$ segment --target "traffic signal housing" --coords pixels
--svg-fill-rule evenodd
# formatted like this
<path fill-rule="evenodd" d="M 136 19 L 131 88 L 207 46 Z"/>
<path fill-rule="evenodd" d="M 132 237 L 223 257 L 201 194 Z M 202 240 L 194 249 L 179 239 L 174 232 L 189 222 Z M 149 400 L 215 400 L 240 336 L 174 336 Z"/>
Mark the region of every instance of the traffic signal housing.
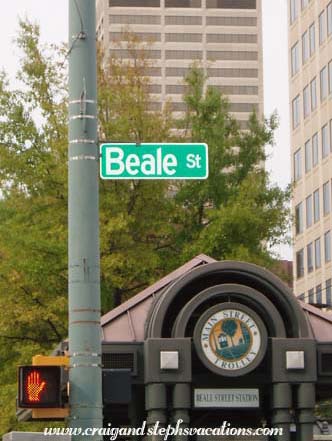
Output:
<path fill-rule="evenodd" d="M 37 355 L 32 358 L 32 365 L 24 366 L 20 366 L 18 370 L 18 408 L 32 409 L 32 419 L 61 419 L 65 418 L 69 415 L 68 400 L 68 375 L 69 357 L 65 356 L 45 356 Z"/>

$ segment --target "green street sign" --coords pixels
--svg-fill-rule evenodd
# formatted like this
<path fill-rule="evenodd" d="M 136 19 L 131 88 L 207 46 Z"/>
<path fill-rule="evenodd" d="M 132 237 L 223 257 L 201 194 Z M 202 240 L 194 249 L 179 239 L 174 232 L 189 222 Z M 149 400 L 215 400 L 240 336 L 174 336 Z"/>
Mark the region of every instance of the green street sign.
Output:
<path fill-rule="evenodd" d="M 206 179 L 208 176 L 208 146 L 203 143 L 146 143 L 142 144 L 128 143 L 105 143 L 100 146 L 101 159 L 100 160 L 100 175 L 102 179 Z"/>

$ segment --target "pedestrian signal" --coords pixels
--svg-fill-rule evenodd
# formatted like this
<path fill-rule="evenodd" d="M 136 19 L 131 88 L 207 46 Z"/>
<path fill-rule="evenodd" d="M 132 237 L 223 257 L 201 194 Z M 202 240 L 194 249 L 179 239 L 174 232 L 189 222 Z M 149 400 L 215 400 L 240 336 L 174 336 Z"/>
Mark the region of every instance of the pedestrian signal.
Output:
<path fill-rule="evenodd" d="M 61 366 L 21 366 L 19 369 L 19 383 L 18 406 L 22 408 L 56 408 L 61 407 Z"/>

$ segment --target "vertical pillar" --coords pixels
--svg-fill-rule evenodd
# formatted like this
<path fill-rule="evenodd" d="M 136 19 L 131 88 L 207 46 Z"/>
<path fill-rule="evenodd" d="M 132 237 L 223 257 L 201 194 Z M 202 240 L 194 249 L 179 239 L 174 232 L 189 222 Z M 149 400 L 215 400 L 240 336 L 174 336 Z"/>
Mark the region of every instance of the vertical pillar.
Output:
<path fill-rule="evenodd" d="M 298 386 L 297 392 L 296 415 L 296 441 L 313 441 L 313 424 L 315 420 L 314 416 L 315 398 L 315 385 L 312 383 L 303 383 Z"/>
<path fill-rule="evenodd" d="M 273 440 L 278 441 L 290 441 L 290 426 L 291 420 L 290 409 L 292 405 L 292 392 L 290 384 L 286 383 L 274 383 L 273 386 L 272 409 L 272 426 L 275 428 L 282 429 L 282 433 L 274 436 Z"/>
<path fill-rule="evenodd" d="M 69 234 L 68 257 L 69 284 L 68 288 L 69 312 L 69 344 L 70 366 L 69 376 L 70 388 L 70 409 L 69 426 L 83 431 L 88 428 L 103 428 L 102 409 L 101 342 L 100 311 L 100 274 L 99 251 L 99 213 L 98 192 L 99 156 L 97 140 L 96 20 L 96 5 L 94 0 L 69 0 L 69 133 L 68 178 L 69 182 L 68 213 Z M 102 435 L 88 436 L 89 440 L 102 441 Z M 82 434 L 73 436 L 73 440 L 84 440 L 88 438 Z"/>
<path fill-rule="evenodd" d="M 174 427 L 180 419 L 183 421 L 180 427 L 183 428 L 189 427 L 190 421 L 190 417 L 189 413 L 191 406 L 191 385 L 187 383 L 178 383 L 174 385 L 173 392 L 173 409 L 172 422 Z M 188 436 L 184 435 L 176 435 L 173 437 L 174 441 L 188 441 Z"/>
<path fill-rule="evenodd" d="M 146 384 L 146 400 L 147 422 L 147 429 L 151 428 L 157 424 L 159 428 L 165 426 L 167 422 L 167 404 L 166 385 L 161 383 L 155 383 L 151 384 Z M 164 436 L 162 435 L 152 434 L 146 438 L 152 441 L 158 441 L 163 440 Z"/>

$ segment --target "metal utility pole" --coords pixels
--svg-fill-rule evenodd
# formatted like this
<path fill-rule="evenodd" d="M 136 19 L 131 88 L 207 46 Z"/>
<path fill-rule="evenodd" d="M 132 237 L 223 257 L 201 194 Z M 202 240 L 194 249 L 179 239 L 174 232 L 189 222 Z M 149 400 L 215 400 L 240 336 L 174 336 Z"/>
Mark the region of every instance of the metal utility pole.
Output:
<path fill-rule="evenodd" d="M 76 428 L 102 428 L 101 330 L 100 325 L 100 278 L 98 193 L 99 165 L 99 154 L 97 142 L 97 91 L 96 68 L 96 9 L 95 0 L 69 0 L 69 336 L 70 370 L 69 376 L 70 388 L 70 408 L 69 427 Z M 74 435 L 73 440 L 102 440 L 102 436 L 90 436 Z"/>

